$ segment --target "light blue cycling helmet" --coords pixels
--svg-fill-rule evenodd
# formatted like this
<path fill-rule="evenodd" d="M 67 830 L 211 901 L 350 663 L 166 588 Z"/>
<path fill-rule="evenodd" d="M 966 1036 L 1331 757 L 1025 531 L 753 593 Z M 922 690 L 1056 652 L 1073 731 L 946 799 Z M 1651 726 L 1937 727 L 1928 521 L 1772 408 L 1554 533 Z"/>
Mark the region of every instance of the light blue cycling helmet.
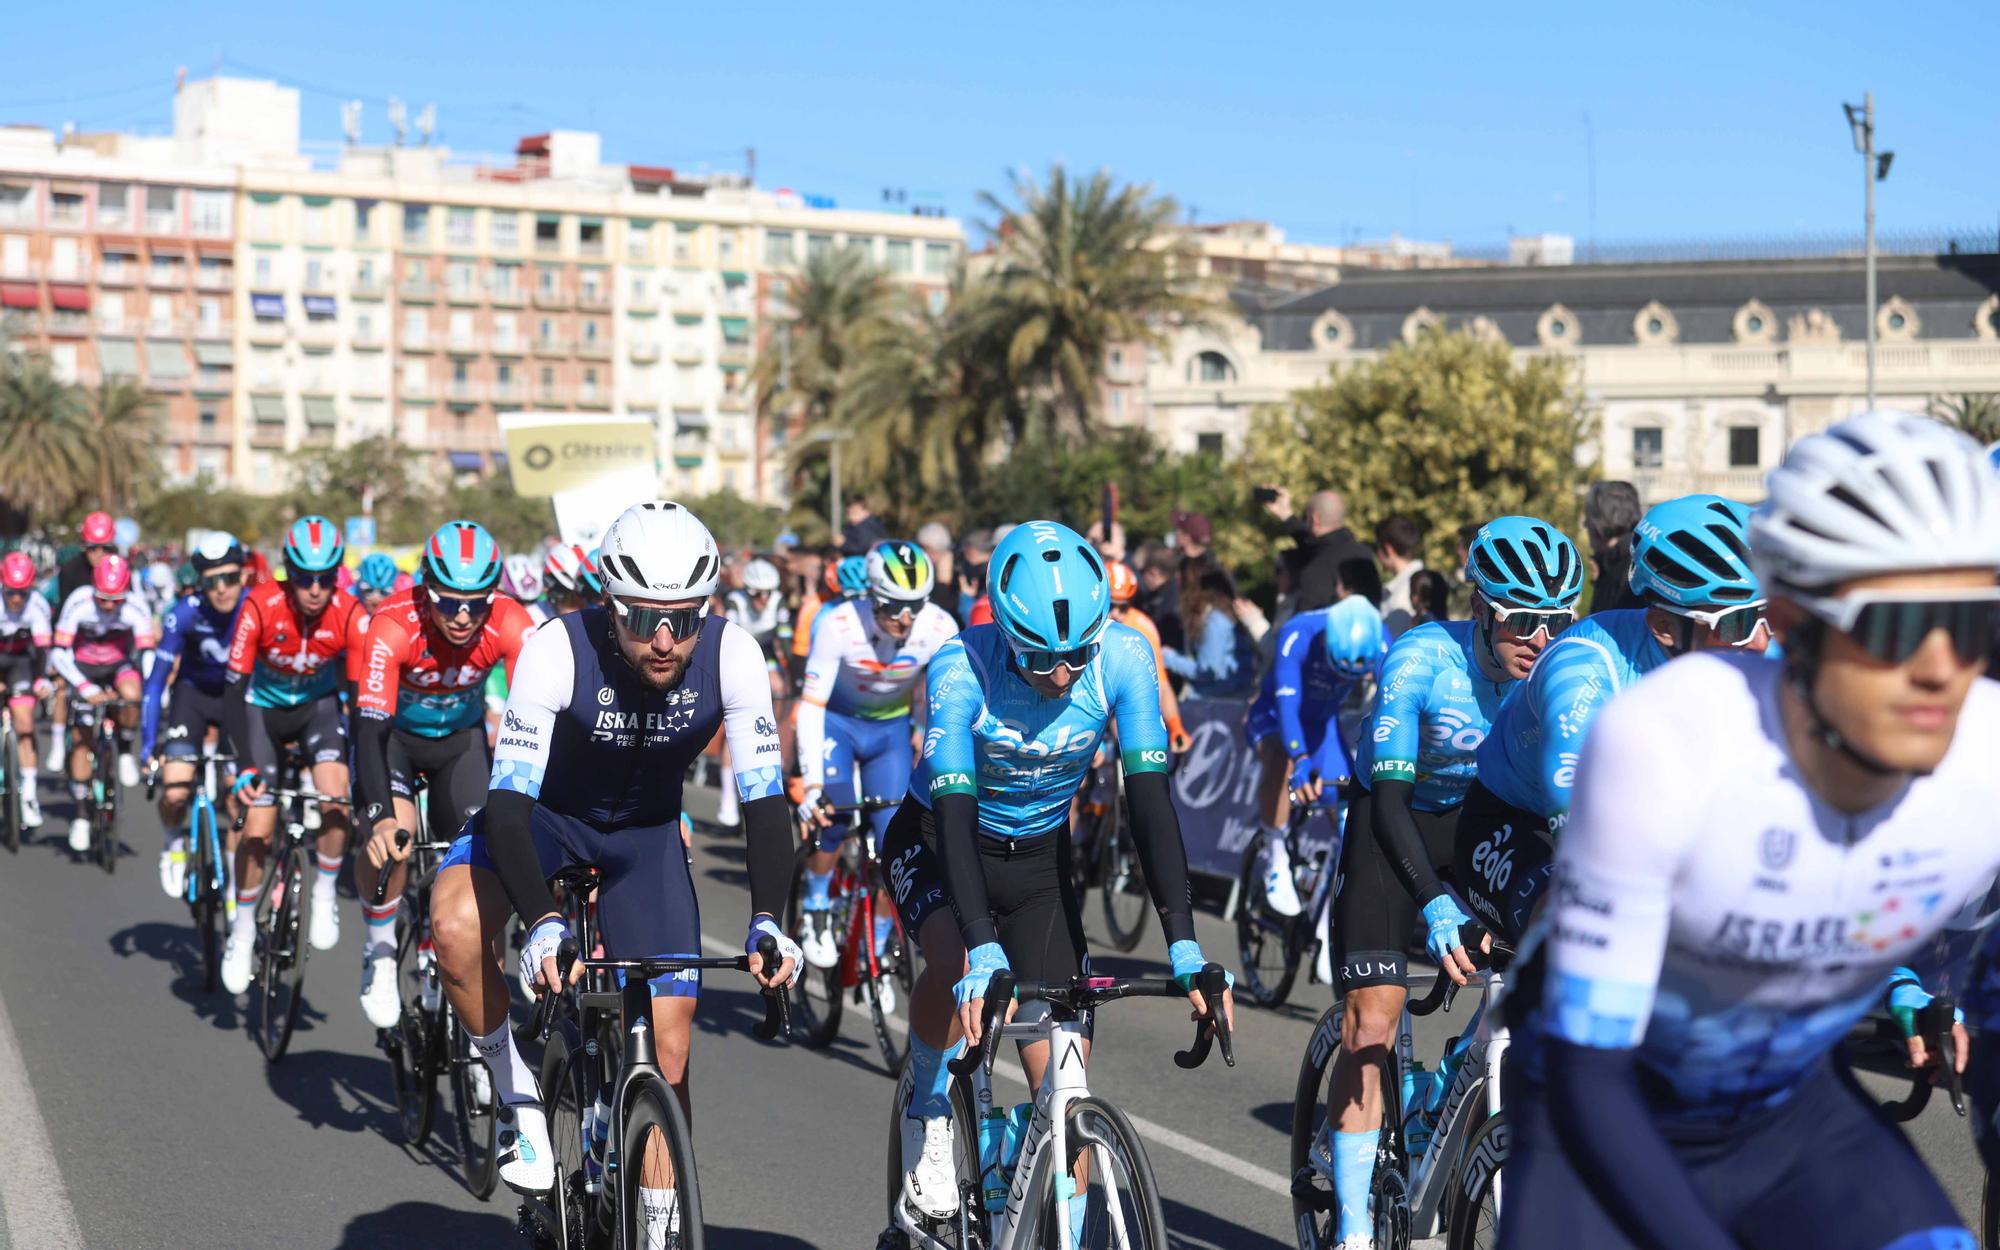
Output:
<path fill-rule="evenodd" d="M 1067 526 L 1051 521 L 1032 521 L 1015 527 L 995 548 L 989 562 L 989 598 L 996 625 L 1016 650 L 1067 652 L 1095 643 L 1108 621 L 1110 602 L 1108 578 L 1102 560 L 1083 538 Z"/>
<path fill-rule="evenodd" d="M 400 571 L 390 556 L 378 552 L 365 557 L 359 565 L 355 578 L 357 586 L 365 589 L 385 591 L 393 590 Z"/>
<path fill-rule="evenodd" d="M 335 569 L 342 564 L 345 552 L 340 528 L 326 516 L 310 515 L 299 519 L 290 528 L 282 547 L 282 557 L 287 567 L 306 573 L 317 573 Z"/>
<path fill-rule="evenodd" d="M 502 556 L 497 542 L 484 527 L 466 519 L 445 522 L 431 537 L 425 546 L 422 561 L 425 585 L 435 589 L 466 594 L 491 590 L 497 585 L 502 567 Z"/>
<path fill-rule="evenodd" d="M 1643 515 L 1635 529 L 1630 580 L 1632 590 L 1650 603 L 1669 608 L 1711 609 L 1734 606 L 1763 599 L 1760 583 L 1750 566 L 1748 537 L 1749 507 L 1713 494 L 1696 494 L 1661 502 Z"/>
<path fill-rule="evenodd" d="M 849 599 L 858 598 L 868 593 L 870 582 L 868 571 L 868 560 L 866 556 L 847 556 L 840 560 L 837 571 L 837 580 L 843 597 Z"/>
<path fill-rule="evenodd" d="M 1387 633 L 1378 609 L 1362 595 L 1350 594 L 1327 609 L 1323 640 L 1328 656 L 1336 670 L 1346 676 L 1359 677 L 1374 672 L 1387 649 Z"/>
<path fill-rule="evenodd" d="M 1555 611 L 1574 606 L 1582 589 L 1582 560 L 1573 542 L 1551 524 L 1533 516 L 1509 515 L 1495 518 L 1481 527 L 1468 547 L 1465 576 L 1489 603 L 1535 610 Z"/>

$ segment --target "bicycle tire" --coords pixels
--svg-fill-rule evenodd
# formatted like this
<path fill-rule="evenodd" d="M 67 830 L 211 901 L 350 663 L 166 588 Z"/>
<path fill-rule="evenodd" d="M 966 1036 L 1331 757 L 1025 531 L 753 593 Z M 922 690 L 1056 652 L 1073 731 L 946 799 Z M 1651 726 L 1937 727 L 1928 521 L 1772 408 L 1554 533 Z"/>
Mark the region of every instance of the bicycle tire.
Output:
<path fill-rule="evenodd" d="M 227 919 L 223 896 L 227 885 L 218 885 L 215 880 L 221 850 L 215 827 L 214 812 L 204 796 L 198 796 L 193 803 L 190 821 L 190 871 L 197 873 L 194 900 L 190 906 L 198 932 L 202 955 L 205 992 L 214 993 L 218 987 L 221 948 L 226 938 Z"/>
<path fill-rule="evenodd" d="M 0 785 L 4 785 L 4 837 L 9 853 L 19 853 L 22 833 L 21 799 L 24 792 L 20 766 L 18 742 L 12 723 L 10 717 L 0 736 L 0 770 Z"/>
<path fill-rule="evenodd" d="M 909 1008 L 914 990 L 913 957 L 900 915 L 891 902 L 886 909 L 893 923 L 884 950 L 875 957 L 871 974 L 861 952 L 856 952 L 857 970 L 867 998 L 876 1041 L 885 1062 L 887 1073 L 893 1078 L 900 1070 L 909 1052 Z M 873 920 L 878 918 L 872 899 L 876 897 L 893 898 L 878 867 L 871 877 L 873 890 L 860 927 L 863 941 L 873 942 Z M 892 987 L 903 1027 L 899 1032 L 890 1028 L 891 1012 L 884 1008 L 881 991 L 884 983 Z"/>
<path fill-rule="evenodd" d="M 106 874 L 115 873 L 118 850 L 117 819 L 120 787 L 116 764 L 116 740 L 113 734 L 102 732 L 98 754 L 99 794 L 93 814 L 93 853 Z"/>
<path fill-rule="evenodd" d="M 1328 1068 L 1339 1045 L 1344 1025 L 1343 1006 L 1338 1000 L 1321 1015 L 1309 1037 L 1297 1077 L 1291 1123 L 1290 1168 L 1294 1235 L 1300 1250 L 1330 1250 L 1339 1243 L 1336 1220 L 1337 1198 L 1329 1182 L 1324 1188 L 1315 1184 L 1315 1179 L 1325 1179 L 1312 1166 L 1311 1152 L 1316 1134 L 1325 1116 L 1320 1094 L 1327 1088 Z"/>
<path fill-rule="evenodd" d="M 463 1173 L 469 1192 L 483 1201 L 491 1196 L 497 1184 L 497 1126 L 490 1075 L 485 1084 L 485 1096 L 481 1099 L 470 1065 L 484 1063 L 473 1051 L 468 1037 L 456 1021 L 455 1014 L 447 1003 L 442 1027 L 449 1038 L 449 1059 L 454 1115 Z"/>
<path fill-rule="evenodd" d="M 626 1114 L 621 1160 L 628 1161 L 619 1169 L 621 1245 L 632 1248 L 646 1245 L 640 1189 L 646 1168 L 643 1150 L 653 1130 L 661 1132 L 663 1147 L 668 1151 L 679 1222 L 679 1247 L 683 1250 L 703 1250 L 704 1241 L 697 1170 L 688 1124 L 671 1086 L 661 1077 L 647 1071 L 625 1086 Z"/>
<path fill-rule="evenodd" d="M 308 890 L 304 846 L 296 844 L 272 860 L 270 892 L 276 893 L 282 884 L 283 894 L 273 907 L 261 939 L 258 976 L 260 1010 L 258 1041 L 268 1063 L 277 1063 L 283 1059 L 295 1029 L 300 1006 L 305 965 L 305 895 Z"/>
<path fill-rule="evenodd" d="M 1238 987 L 1246 990 L 1254 1003 L 1272 1009 L 1282 1006 L 1288 998 L 1296 978 L 1300 960 L 1293 932 L 1298 919 L 1269 916 L 1261 905 L 1262 885 L 1255 871 L 1260 843 L 1255 837 L 1245 849 L 1238 878 L 1236 916 L 1239 963 Z"/>
<path fill-rule="evenodd" d="M 1136 852 L 1130 840 L 1122 797 L 1116 797 L 1108 808 L 1099 834 L 1099 888 L 1108 936 L 1116 950 L 1128 953 L 1137 948 L 1146 930 L 1151 904 L 1140 870 Z M 1121 907 L 1130 912 L 1130 918 L 1120 914 Z"/>
<path fill-rule="evenodd" d="M 437 1065 L 433 1061 L 436 1034 L 430 1014 L 424 1009 L 421 998 L 421 969 L 418 962 L 418 934 L 416 925 L 402 923 L 396 953 L 396 972 L 401 1014 L 387 1041 L 392 1071 L 392 1090 L 403 1143 L 417 1149 L 428 1139 L 435 1118 Z"/>
<path fill-rule="evenodd" d="M 1469 1137 L 1450 1190 L 1449 1226 L 1446 1230 L 1447 1250 L 1492 1250 L 1498 1243 L 1498 1201 L 1501 1188 L 1499 1178 L 1507 1157 L 1509 1142 L 1505 1111 L 1488 1117 Z"/>
<path fill-rule="evenodd" d="M 953 1126 L 955 1165 L 961 1196 L 961 1217 L 970 1217 L 972 1237 L 961 1240 L 957 1228 L 938 1228 L 932 1233 L 935 1239 L 956 1250 L 979 1250 L 983 1245 L 985 1215 L 979 1188 L 978 1121 L 972 1110 L 969 1080 L 955 1077 L 947 1088 Z M 890 1222 L 876 1250 L 906 1250 L 910 1242 L 896 1222 L 896 1213 L 901 1209 L 904 1177 L 901 1150 L 901 1123 L 914 1083 L 907 1061 L 900 1071 L 898 1089 L 891 1103 L 887 1140 L 886 1211 Z"/>
<path fill-rule="evenodd" d="M 1980 1219 L 1982 1246 L 1986 1250 L 2000 1250 L 2000 1180 L 1989 1170 L 1985 1175 L 1981 1198 Z"/>
<path fill-rule="evenodd" d="M 839 959 L 831 968 L 821 969 L 803 961 L 790 1005 L 792 1037 L 813 1049 L 826 1049 L 838 1034 L 843 1005 Z M 798 857 L 784 919 L 784 931 L 798 942 L 804 934 L 807 921 L 803 906 L 807 858 Z M 845 940 L 839 923 L 840 909 L 836 903 L 834 918 L 836 936 Z M 836 886 L 841 871 L 836 867 Z"/>
<path fill-rule="evenodd" d="M 565 1020 L 548 1036 L 538 1074 L 556 1167 L 556 1183 L 547 1206 L 558 1222 L 554 1229 L 543 1226 L 541 1231 L 555 1250 L 591 1250 L 592 1240 L 588 1233 L 593 1224 L 592 1197 L 585 1192 L 581 1109 L 594 1099 L 585 1086 L 592 1061 L 576 1044 L 573 1026 Z"/>
<path fill-rule="evenodd" d="M 1089 1250 L 1121 1244 L 1131 1250 L 1165 1250 L 1168 1235 L 1160 1203 L 1158 1184 L 1140 1138 L 1125 1114 L 1112 1104 L 1092 1095 L 1070 1102 L 1066 1115 L 1070 1173 L 1074 1176 L 1082 1151 L 1091 1150 L 1092 1165 L 1088 1184 L 1079 1191 L 1087 1200 L 1083 1234 L 1071 1229 L 1071 1243 Z M 1103 1214 L 1108 1193 L 1100 1170 L 1106 1161 L 1119 1161 L 1126 1178 L 1115 1187 L 1123 1199 L 1120 1214 L 1126 1238 L 1120 1243 L 1112 1239 L 1109 1219 Z M 1045 1210 L 1044 1244 L 1053 1245 L 1056 1229 L 1053 1202 Z M 1092 1231 L 1103 1231 L 1104 1237 L 1091 1237 Z"/>

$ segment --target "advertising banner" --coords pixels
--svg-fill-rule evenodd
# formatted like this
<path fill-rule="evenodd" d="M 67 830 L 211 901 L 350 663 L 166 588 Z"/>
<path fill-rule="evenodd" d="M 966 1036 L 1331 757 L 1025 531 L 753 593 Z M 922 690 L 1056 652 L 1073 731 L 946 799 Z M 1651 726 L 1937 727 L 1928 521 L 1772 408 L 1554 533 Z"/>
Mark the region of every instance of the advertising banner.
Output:
<path fill-rule="evenodd" d="M 500 426 L 507 439 L 508 466 L 515 492 L 524 497 L 541 498 L 592 490 L 608 479 L 615 479 L 622 487 L 643 474 L 648 484 L 636 498 L 653 498 L 658 492 L 657 440 L 653 422 L 645 417 L 611 417 L 588 414 L 526 412 L 500 415 Z"/>

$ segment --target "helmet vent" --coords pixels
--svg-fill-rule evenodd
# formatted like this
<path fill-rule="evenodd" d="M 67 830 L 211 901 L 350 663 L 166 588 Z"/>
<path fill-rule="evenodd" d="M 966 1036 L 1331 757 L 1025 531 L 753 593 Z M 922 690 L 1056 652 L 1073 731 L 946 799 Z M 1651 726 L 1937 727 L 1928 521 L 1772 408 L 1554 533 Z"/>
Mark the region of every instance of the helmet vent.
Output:
<path fill-rule="evenodd" d="M 1021 557 L 1015 554 L 1006 563 L 1001 572 L 998 588 L 1002 594 L 1008 593 L 1011 579 L 1019 564 Z"/>
<path fill-rule="evenodd" d="M 715 558 L 704 552 L 697 560 L 685 584 L 691 586 L 704 581 L 711 572 L 711 565 L 715 562 Z M 626 560 L 630 563 L 629 555 Z"/>
<path fill-rule="evenodd" d="M 1096 553 L 1087 546 L 1080 545 L 1077 549 L 1079 555 L 1092 570 L 1095 575 L 1101 579 L 1106 575 L 1102 564 Z"/>
<path fill-rule="evenodd" d="M 1058 640 L 1066 640 L 1070 637 L 1071 609 L 1070 599 L 1065 598 L 1056 600 L 1053 605 L 1053 611 Z"/>
<path fill-rule="evenodd" d="M 1828 496 L 1866 517 L 1877 524 L 1893 530 L 1895 527 L 1889 526 L 1877 512 L 1845 487 L 1840 485 L 1833 485 L 1828 490 Z"/>

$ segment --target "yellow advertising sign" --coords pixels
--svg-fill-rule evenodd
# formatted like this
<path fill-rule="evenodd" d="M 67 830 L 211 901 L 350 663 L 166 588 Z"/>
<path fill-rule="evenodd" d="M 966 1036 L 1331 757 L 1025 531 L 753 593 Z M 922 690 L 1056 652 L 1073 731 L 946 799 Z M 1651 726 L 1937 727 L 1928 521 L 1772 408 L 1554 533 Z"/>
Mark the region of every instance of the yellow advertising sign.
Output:
<path fill-rule="evenodd" d="M 630 474 L 636 469 L 657 477 L 656 437 L 652 422 L 645 418 L 578 418 L 569 414 L 503 414 L 501 424 L 506 436 L 510 474 L 515 491 L 523 497 L 544 497 L 588 487 L 603 478 Z"/>

